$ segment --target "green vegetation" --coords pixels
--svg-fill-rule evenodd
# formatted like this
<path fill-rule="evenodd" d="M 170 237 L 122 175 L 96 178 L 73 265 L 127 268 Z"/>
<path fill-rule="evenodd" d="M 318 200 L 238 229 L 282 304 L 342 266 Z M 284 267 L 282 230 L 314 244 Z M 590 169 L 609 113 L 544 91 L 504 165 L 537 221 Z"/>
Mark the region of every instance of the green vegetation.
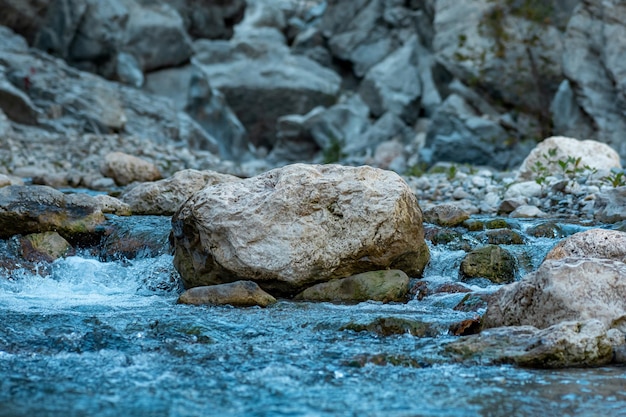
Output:
<path fill-rule="evenodd" d="M 587 182 L 593 175 L 597 174 L 598 170 L 588 165 L 581 165 L 582 161 L 582 157 L 576 157 L 569 155 L 565 157 L 557 159 L 557 148 L 550 148 L 547 153 L 541 154 L 542 161 L 536 161 L 531 170 L 535 175 L 535 181 L 542 186 L 546 185 L 547 180 L 549 176 L 567 180 L 569 185 Z M 626 186 L 626 171 L 622 170 L 612 170 L 611 173 L 600 178 L 601 185 L 610 185 L 613 187 Z M 552 167 L 558 166 L 559 170 L 555 173 Z"/>
<path fill-rule="evenodd" d="M 555 176 L 551 166 L 558 166 L 561 173 L 557 176 L 568 180 L 570 184 L 577 182 L 583 182 L 598 171 L 598 170 L 587 165 L 581 166 L 582 157 L 578 157 L 568 156 L 562 159 L 556 159 L 557 149 L 552 148 L 542 155 L 543 162 L 537 160 L 531 170 L 536 174 L 535 181 L 541 185 L 545 184 L 548 176 Z"/>
<path fill-rule="evenodd" d="M 323 150 L 323 164 L 330 164 L 339 162 L 341 159 L 347 156 L 343 151 L 344 141 L 340 139 L 333 136 L 330 140 L 328 147 Z"/>
<path fill-rule="evenodd" d="M 427 164 L 422 162 L 411 166 L 406 169 L 405 174 L 407 176 L 420 177 L 422 176 L 426 173 L 427 169 Z"/>
<path fill-rule="evenodd" d="M 625 171 L 622 171 L 612 170 L 610 174 L 601 178 L 601 180 L 608 183 L 614 187 L 614 188 L 622 186 L 626 186 L 626 178 Z"/>

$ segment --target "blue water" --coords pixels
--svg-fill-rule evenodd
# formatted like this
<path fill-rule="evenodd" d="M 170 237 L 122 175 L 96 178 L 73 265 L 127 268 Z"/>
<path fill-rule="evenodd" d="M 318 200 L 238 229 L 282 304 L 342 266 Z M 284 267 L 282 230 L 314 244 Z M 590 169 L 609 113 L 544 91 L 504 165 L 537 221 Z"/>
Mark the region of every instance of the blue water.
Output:
<path fill-rule="evenodd" d="M 446 330 L 449 324 L 475 315 L 452 310 L 463 294 L 440 294 L 404 304 L 361 303 L 353 306 L 282 301 L 269 308 L 196 307 L 175 304 L 179 289 L 170 254 L 154 254 L 137 259 L 105 262 L 86 254 L 55 261 L 45 277 L 24 270 L 0 281 L 0 416 L 423 416 L 626 416 L 626 369 L 618 367 L 550 371 L 520 369 L 509 366 L 483 366 L 455 363 L 443 355 L 442 346 L 451 339 Z M 340 330 L 350 322 L 368 323 L 379 317 L 399 317 L 431 323 L 437 337 L 417 337 L 407 334 L 384 337 L 372 333 Z M 449 268 L 461 254 L 437 247 L 425 278 L 434 281 L 457 281 L 454 270 Z M 549 249 L 551 242 L 538 240 L 528 247 L 538 259 Z"/>

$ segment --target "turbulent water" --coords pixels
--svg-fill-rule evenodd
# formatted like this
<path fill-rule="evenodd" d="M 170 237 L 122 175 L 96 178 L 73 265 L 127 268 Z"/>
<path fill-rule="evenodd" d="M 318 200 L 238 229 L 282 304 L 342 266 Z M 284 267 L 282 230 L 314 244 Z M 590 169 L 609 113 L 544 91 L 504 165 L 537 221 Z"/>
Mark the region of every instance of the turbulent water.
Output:
<path fill-rule="evenodd" d="M 626 416 L 626 371 L 618 367 L 548 371 L 455 363 L 443 356 L 441 346 L 453 337 L 447 335 L 448 325 L 474 315 L 452 310 L 463 294 L 436 295 L 404 304 L 365 303 L 350 305 L 280 302 L 269 308 L 194 307 L 175 304 L 179 290 L 169 254 L 106 263 L 84 254 L 56 261 L 44 276 L 24 271 L 0 282 L 0 416 L 297 416 Z M 380 317 L 402 317 L 431 323 L 437 334 L 420 338 L 409 334 L 383 337 L 370 333 L 341 329 L 349 323 L 368 323 Z M 425 278 L 432 281 L 455 281 L 462 253 L 436 248 Z M 527 268 L 533 269 L 554 242 L 538 238 L 525 246 L 530 258 Z"/>

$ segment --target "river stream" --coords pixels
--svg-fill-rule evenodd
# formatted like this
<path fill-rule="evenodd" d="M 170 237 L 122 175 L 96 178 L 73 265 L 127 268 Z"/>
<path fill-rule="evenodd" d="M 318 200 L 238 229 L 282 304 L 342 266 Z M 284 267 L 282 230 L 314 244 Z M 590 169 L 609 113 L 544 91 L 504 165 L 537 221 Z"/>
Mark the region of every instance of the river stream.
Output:
<path fill-rule="evenodd" d="M 108 260 L 87 252 L 58 260 L 43 274 L 21 270 L 10 279 L 0 279 L 0 416 L 428 416 L 626 416 L 626 371 L 620 367 L 556 370 L 528 370 L 511 366 L 456 363 L 442 355 L 443 345 L 451 339 L 447 326 L 476 314 L 452 310 L 464 294 L 438 294 L 403 304 L 361 303 L 357 305 L 281 301 L 267 309 L 176 305 L 180 289 L 170 255 L 164 251 L 132 259 Z M 421 338 L 407 334 L 386 336 L 341 329 L 349 323 L 368 323 L 380 317 L 410 318 L 432 324 L 436 334 Z M 424 279 L 434 281 L 457 281 L 458 264 L 464 253 L 436 245 Z M 556 240 L 534 239 L 515 250 L 525 250 L 530 258 L 527 268 L 536 267 Z M 155 222 L 155 218 L 132 218 L 139 228 L 142 222 Z M 157 219 L 167 228 L 168 218 Z"/>

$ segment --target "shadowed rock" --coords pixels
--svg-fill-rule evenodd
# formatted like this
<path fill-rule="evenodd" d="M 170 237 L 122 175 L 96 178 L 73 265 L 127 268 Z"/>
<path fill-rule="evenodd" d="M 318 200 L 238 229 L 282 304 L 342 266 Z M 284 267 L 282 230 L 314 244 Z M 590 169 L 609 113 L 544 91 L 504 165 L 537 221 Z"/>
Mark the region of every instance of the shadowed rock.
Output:
<path fill-rule="evenodd" d="M 62 236 L 70 241 L 96 232 L 99 225 L 103 224 L 105 220 L 98 201 L 88 196 L 78 196 L 66 195 L 50 187 L 44 186 L 7 186 L 0 189 L 0 238 L 7 238 L 17 234 L 39 233 L 49 231 L 56 231 Z"/>

